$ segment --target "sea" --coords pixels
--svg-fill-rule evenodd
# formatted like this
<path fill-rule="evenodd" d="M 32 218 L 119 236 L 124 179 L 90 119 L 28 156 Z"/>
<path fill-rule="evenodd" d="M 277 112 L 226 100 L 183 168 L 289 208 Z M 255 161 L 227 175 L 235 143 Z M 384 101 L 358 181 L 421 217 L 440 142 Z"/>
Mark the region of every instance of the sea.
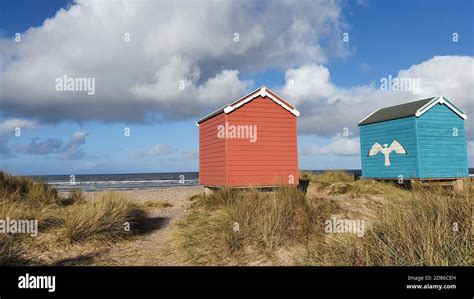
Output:
<path fill-rule="evenodd" d="M 68 191 L 72 189 L 80 189 L 85 192 L 107 190 L 126 190 L 160 188 L 164 188 L 178 186 L 197 186 L 199 183 L 198 172 L 177 172 L 175 173 L 133 173 L 111 174 L 88 174 L 66 175 L 51 175 L 29 176 L 35 180 L 40 180 L 55 187 L 60 191 Z"/>
<path fill-rule="evenodd" d="M 36 180 L 41 180 L 55 187 L 60 191 L 68 191 L 74 189 L 80 189 L 85 192 L 107 190 L 135 190 L 157 188 L 165 188 L 179 186 L 199 186 L 199 172 L 170 172 L 168 173 L 134 173 L 112 174 L 89 174 L 67 175 L 51 175 L 29 176 Z M 355 176 L 361 176 L 361 169 L 345 170 L 345 171 Z M 474 168 L 469 168 L 469 174 L 474 177 Z M 314 173 L 321 173 L 326 170 L 308 170 Z"/>

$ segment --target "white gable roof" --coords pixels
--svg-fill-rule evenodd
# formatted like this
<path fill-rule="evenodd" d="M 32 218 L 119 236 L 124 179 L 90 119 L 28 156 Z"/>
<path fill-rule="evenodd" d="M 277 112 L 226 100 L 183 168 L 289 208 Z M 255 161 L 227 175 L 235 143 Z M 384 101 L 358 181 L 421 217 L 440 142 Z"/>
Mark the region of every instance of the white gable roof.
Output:
<path fill-rule="evenodd" d="M 467 115 L 460 109 L 443 96 L 439 96 L 437 97 L 432 97 L 412 102 L 397 105 L 388 107 L 380 108 L 376 110 L 367 116 L 358 123 L 359 126 L 391 120 L 401 118 L 413 116 L 417 117 L 417 118 L 421 116 L 432 108 L 439 104 L 444 105 L 447 107 L 460 117 L 466 120 Z"/>
<path fill-rule="evenodd" d="M 231 104 L 224 108 L 224 111 L 226 114 L 231 112 L 256 98 L 260 96 L 264 98 L 267 97 L 274 101 L 276 103 L 296 116 L 300 116 L 300 112 L 293 107 L 291 107 L 286 104 L 271 94 L 267 92 L 267 91 L 266 87 L 261 87 L 259 92 L 255 92 L 259 90 L 258 89 L 248 96 L 242 100 L 237 101 L 236 105 Z"/>
<path fill-rule="evenodd" d="M 298 117 L 300 113 L 296 108 L 284 102 L 278 97 L 274 96 L 274 91 L 268 92 L 266 87 L 262 86 L 249 94 L 237 100 L 230 104 L 224 106 L 211 113 L 200 119 L 197 123 L 198 124 L 210 118 L 223 112 L 227 114 L 239 108 L 258 97 L 268 98 L 270 99 L 294 115 Z"/>
<path fill-rule="evenodd" d="M 467 120 L 467 115 L 461 110 L 455 106 L 451 103 L 445 97 L 441 96 L 434 98 L 434 99 L 417 110 L 415 114 L 416 117 L 419 117 L 429 110 L 437 104 L 441 104 L 445 105 L 454 112 L 462 118 Z"/>

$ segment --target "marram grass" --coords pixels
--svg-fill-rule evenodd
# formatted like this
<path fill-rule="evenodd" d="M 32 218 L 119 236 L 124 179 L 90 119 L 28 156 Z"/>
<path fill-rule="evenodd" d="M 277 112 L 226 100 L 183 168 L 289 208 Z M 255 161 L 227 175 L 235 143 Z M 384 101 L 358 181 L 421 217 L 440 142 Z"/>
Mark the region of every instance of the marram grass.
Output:
<path fill-rule="evenodd" d="M 335 207 L 329 203 L 311 203 L 299 189 L 288 187 L 281 187 L 273 192 L 264 192 L 253 189 L 243 190 L 222 189 L 207 196 L 202 196 L 195 201 L 191 210 L 185 219 L 179 223 L 176 233 L 176 239 L 179 244 L 186 261 L 192 264 L 212 265 L 227 264 L 249 264 L 260 256 L 270 258 L 274 255 L 276 251 L 288 245 L 305 243 L 308 236 L 317 235 L 322 225 L 321 219 L 325 218 Z"/>
<path fill-rule="evenodd" d="M 72 206 L 65 211 L 64 218 L 65 235 L 71 242 L 89 239 L 96 239 L 110 241 L 122 238 L 142 230 L 147 218 L 146 212 L 137 204 L 126 198 L 119 193 L 111 192 L 105 192 L 80 205 Z"/>
<path fill-rule="evenodd" d="M 280 187 L 276 192 L 264 192 L 254 189 L 242 190 L 222 189 L 210 195 L 193 197 L 193 205 L 186 218 L 180 222 L 176 231 L 178 246 L 187 263 L 203 265 L 230 264 L 252 264 L 256 259 L 265 260 L 267 264 L 279 264 L 278 256 L 281 251 L 287 251 L 285 264 L 314 265 L 343 265 L 347 266 L 374 265 L 396 266 L 401 265 L 473 265 L 473 187 L 468 185 L 461 191 L 445 188 L 414 185 L 412 190 L 406 190 L 388 183 L 366 180 L 356 181 L 344 172 L 326 172 L 320 175 L 304 174 L 311 180 L 310 188 L 315 188 L 316 197 L 309 198 L 295 188 Z M 368 222 L 363 238 L 352 234 L 329 234 L 324 232 L 324 221 L 335 215 L 339 218 L 355 217 L 361 210 L 366 214 L 357 216 Z M 358 211 L 348 210 L 346 203 L 356 207 Z"/>
<path fill-rule="evenodd" d="M 145 210 L 137 204 L 117 193 L 109 192 L 97 194 L 87 201 L 81 191 L 75 190 L 64 196 L 60 196 L 56 189 L 43 182 L 37 182 L 25 177 L 15 177 L 0 171 L 0 219 L 25 219 L 38 220 L 39 234 L 47 233 L 49 229 L 54 229 L 63 233 L 67 240 L 71 242 L 93 240 L 113 241 L 127 237 L 145 229 L 147 217 Z M 23 254 L 35 240 L 25 234 L 0 234 L 0 265 L 11 265 L 34 264 L 34 262 L 23 259 Z"/>

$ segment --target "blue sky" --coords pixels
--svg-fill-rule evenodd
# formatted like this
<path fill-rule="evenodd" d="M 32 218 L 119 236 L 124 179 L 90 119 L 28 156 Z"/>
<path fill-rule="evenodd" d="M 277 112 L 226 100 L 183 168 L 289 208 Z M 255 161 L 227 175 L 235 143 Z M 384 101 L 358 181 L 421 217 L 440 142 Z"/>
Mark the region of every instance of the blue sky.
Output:
<path fill-rule="evenodd" d="M 298 143 L 300 154 L 299 162 L 302 169 L 319 169 L 360 168 L 356 122 L 379 106 L 419 99 L 425 94 L 401 93 L 382 94 L 377 87 L 382 77 L 409 75 L 429 84 L 427 94 L 443 92 L 468 113 L 473 112 L 472 83 L 472 60 L 474 45 L 472 33 L 473 1 L 339 1 L 313 9 L 319 15 L 311 15 L 311 10 L 275 5 L 267 1 L 258 8 L 237 4 L 229 12 L 229 16 L 245 12 L 250 20 L 256 20 L 250 14 L 261 9 L 269 16 L 285 16 L 293 31 L 273 32 L 266 22 L 255 21 L 255 26 L 242 24 L 231 17 L 211 23 L 203 18 L 213 6 L 204 0 L 195 14 L 181 13 L 195 28 L 188 28 L 180 22 L 180 12 L 170 19 L 130 13 L 134 8 L 133 0 L 121 9 L 114 1 L 90 2 L 88 1 L 1 1 L 0 20 L 0 57 L 5 61 L 0 67 L 2 105 L 0 123 L 3 127 L 1 168 L 16 174 L 64 174 L 198 171 L 197 153 L 198 145 L 196 119 L 262 85 L 271 88 L 299 107 L 302 113 Z M 42 82 L 54 69 L 60 73 L 84 74 L 97 78 L 97 92 L 93 100 L 82 95 L 56 94 L 52 97 L 43 89 L 49 89 Z M 155 97 L 152 92 L 172 81 L 176 73 L 194 88 L 186 96 L 172 93 L 166 98 Z M 460 67 L 467 67 L 467 77 L 460 71 L 456 89 L 443 80 L 442 75 Z M 220 41 L 227 33 L 237 31 L 241 34 L 240 48 L 234 50 L 228 41 Z M 208 101 L 208 93 L 217 94 L 211 83 L 213 79 L 231 91 Z M 115 34 L 119 39 L 127 31 L 131 32 L 132 42 L 123 46 L 109 41 Z M 304 87 L 293 92 L 287 88 L 288 79 L 304 82 Z M 11 136 L 15 123 L 22 123 L 22 136 Z M 473 141 L 472 123 L 467 121 L 468 143 Z M 157 13 L 172 3 L 160 1 Z M 22 33 L 22 42 L 14 44 L 15 33 Z M 344 150 L 334 147 L 345 137 Z M 340 137 L 345 128 L 349 129 L 349 136 Z M 31 150 L 35 146 L 44 146 L 44 151 Z M 348 42 L 341 40 L 345 32 L 350 37 Z M 124 136 L 124 128 L 130 128 L 130 136 Z M 327 113 L 318 117 L 318 107 Z M 160 39 L 168 34 L 165 46 Z M 21 84 L 11 83 L 16 77 Z M 455 32 L 459 40 L 452 41 Z M 343 104 L 333 103 L 340 98 Z M 274 42 L 280 38 L 284 44 Z"/>

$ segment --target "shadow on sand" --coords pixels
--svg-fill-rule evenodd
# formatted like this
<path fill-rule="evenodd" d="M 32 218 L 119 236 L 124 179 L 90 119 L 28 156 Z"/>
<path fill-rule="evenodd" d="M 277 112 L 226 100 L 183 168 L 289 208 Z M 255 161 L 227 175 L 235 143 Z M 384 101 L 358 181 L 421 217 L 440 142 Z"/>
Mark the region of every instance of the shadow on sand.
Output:
<path fill-rule="evenodd" d="M 81 255 L 75 257 L 59 260 L 53 263 L 52 266 L 66 266 L 85 265 L 90 265 L 94 264 L 95 258 L 101 255 L 103 253 L 101 252 L 95 252 L 87 254 Z"/>
<path fill-rule="evenodd" d="M 53 263 L 52 266 L 71 266 L 80 265 L 84 266 L 89 265 L 93 265 L 96 263 L 96 259 L 108 250 L 101 250 L 103 251 L 98 251 L 87 254 L 79 255 L 75 257 L 59 260 Z M 149 234 L 157 230 L 164 228 L 168 224 L 170 219 L 165 217 L 150 217 L 143 223 L 142 228 L 133 235 L 136 236 L 144 236 Z"/>
<path fill-rule="evenodd" d="M 170 219 L 166 217 L 150 217 L 152 218 L 147 218 L 147 219 L 143 225 L 141 230 L 137 232 L 137 235 L 147 235 L 155 231 L 156 230 L 163 228 L 169 223 Z"/>

